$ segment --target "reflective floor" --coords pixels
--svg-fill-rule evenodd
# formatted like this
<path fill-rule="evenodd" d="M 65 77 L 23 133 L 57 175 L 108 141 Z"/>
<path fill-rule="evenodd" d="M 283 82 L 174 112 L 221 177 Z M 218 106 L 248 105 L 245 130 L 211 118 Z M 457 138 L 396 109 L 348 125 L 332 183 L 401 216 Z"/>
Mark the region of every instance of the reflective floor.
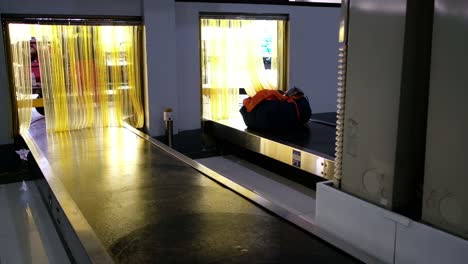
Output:
<path fill-rule="evenodd" d="M 23 263 L 27 264 L 32 263 L 70 263 L 68 257 L 44 205 L 34 182 L 29 181 L 0 185 L 0 263 Z"/>
<path fill-rule="evenodd" d="M 49 162 L 55 176 L 60 178 L 61 182 L 104 247 L 115 262 L 120 263 L 322 263 L 357 263 L 354 259 L 306 232 L 271 214 L 235 193 L 219 184 L 157 147 L 123 128 L 114 128 L 82 130 L 60 133 L 46 134 L 39 121 L 33 125 L 31 132 L 38 146 Z"/>

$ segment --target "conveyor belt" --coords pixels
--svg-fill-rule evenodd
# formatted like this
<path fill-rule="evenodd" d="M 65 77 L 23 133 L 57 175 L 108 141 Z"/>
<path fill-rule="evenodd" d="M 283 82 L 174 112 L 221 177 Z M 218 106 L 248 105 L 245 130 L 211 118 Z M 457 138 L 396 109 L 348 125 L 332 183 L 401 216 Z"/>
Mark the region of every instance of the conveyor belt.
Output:
<path fill-rule="evenodd" d="M 130 129 L 121 128 L 88 129 L 59 133 L 45 133 L 43 125 L 36 123 L 25 138 L 60 205 L 74 228 L 78 238 L 90 255 L 91 261 L 98 262 L 104 258 L 96 242 L 96 238 L 114 262 L 130 263 L 287 263 L 355 263 L 354 259 L 329 246 L 322 241 L 264 210 L 238 194 L 214 181 L 201 172 L 211 172 L 200 164 L 197 170 L 187 164 L 188 158 L 177 158 L 177 153 L 149 141 Z M 246 197 L 261 204 L 269 202 L 212 172 L 211 177 Z"/>
<path fill-rule="evenodd" d="M 336 127 L 337 119 L 337 113 L 335 112 L 325 112 L 323 113 L 316 113 L 311 115 L 310 121 L 317 123 L 319 123 L 334 127 Z"/>
<path fill-rule="evenodd" d="M 310 121 L 301 129 L 293 130 L 285 132 L 268 133 L 252 130 L 247 127 L 241 118 L 215 121 L 204 121 L 204 131 L 215 138 L 227 141 L 244 148 L 256 152 L 311 173 L 331 180 L 334 172 L 335 141 L 336 133 L 336 113 L 320 113 L 313 115 Z"/>

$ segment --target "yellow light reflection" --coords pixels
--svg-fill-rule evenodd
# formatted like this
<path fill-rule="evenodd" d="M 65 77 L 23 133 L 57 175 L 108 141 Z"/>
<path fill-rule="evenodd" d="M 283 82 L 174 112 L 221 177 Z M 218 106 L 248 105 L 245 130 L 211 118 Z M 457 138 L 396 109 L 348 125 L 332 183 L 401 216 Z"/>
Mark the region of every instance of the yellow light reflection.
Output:
<path fill-rule="evenodd" d="M 339 42 L 342 43 L 345 41 L 345 25 L 343 19 L 340 23 L 339 34 Z"/>
<path fill-rule="evenodd" d="M 12 23 L 8 25 L 8 26 L 10 34 L 10 43 L 13 44 L 23 41 L 30 41 L 31 37 L 31 25 L 25 24 L 14 24 Z"/>
<path fill-rule="evenodd" d="M 99 28 L 102 36 L 102 40 L 101 45 L 105 52 L 111 52 L 116 51 L 116 48 L 121 52 L 127 48 L 131 47 L 132 43 L 131 41 L 132 36 L 130 32 L 126 26 L 101 26 Z"/>

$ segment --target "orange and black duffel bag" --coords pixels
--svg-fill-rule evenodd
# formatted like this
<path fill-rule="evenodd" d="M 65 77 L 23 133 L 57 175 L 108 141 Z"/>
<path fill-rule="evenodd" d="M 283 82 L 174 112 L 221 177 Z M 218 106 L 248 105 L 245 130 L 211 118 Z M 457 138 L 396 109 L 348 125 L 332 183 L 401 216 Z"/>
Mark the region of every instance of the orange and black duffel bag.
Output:
<path fill-rule="evenodd" d="M 283 93 L 276 90 L 262 90 L 252 97 L 244 98 L 243 106 L 240 110 L 244 121 L 248 128 L 261 131 L 275 132 L 301 128 L 311 117 L 311 110 L 308 99 L 305 97 L 303 92 L 298 88 L 294 87 Z"/>

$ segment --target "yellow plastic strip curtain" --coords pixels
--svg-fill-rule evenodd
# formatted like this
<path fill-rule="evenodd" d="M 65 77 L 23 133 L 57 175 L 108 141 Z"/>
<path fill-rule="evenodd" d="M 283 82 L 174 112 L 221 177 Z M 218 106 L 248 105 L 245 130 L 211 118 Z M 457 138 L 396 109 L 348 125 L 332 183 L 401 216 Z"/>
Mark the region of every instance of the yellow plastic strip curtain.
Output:
<path fill-rule="evenodd" d="M 140 49 L 141 31 L 138 26 L 83 26 L 61 25 L 32 25 L 35 29 L 38 46 L 47 131 L 64 131 L 91 127 L 112 126 L 122 126 L 125 121 L 138 128 L 142 127 L 144 122 L 140 68 L 141 53 Z"/>
<path fill-rule="evenodd" d="M 284 90 L 286 87 L 284 82 L 286 70 L 285 60 L 286 36 L 285 31 L 286 21 L 280 20 L 251 20 L 229 19 L 201 19 L 201 53 L 203 109 L 203 117 L 213 120 L 229 119 L 238 116 L 239 88 L 244 88 L 249 96 L 253 96 L 259 91 L 265 89 L 279 89 Z M 265 68 L 262 46 L 265 36 L 269 36 L 271 40 L 271 69 Z"/>
<path fill-rule="evenodd" d="M 281 20 L 277 22 L 277 36 L 276 34 L 277 39 L 275 48 L 276 52 L 276 57 L 272 58 L 272 70 L 277 71 L 277 89 L 279 90 L 286 91 L 288 88 L 288 70 L 287 72 L 288 66 L 288 41 L 287 20 Z"/>
<path fill-rule="evenodd" d="M 247 50 L 248 52 L 246 57 L 251 85 L 246 87 L 246 91 L 249 96 L 253 96 L 259 91 L 264 89 L 283 90 L 287 90 L 287 71 L 286 73 L 287 65 L 287 53 L 286 24 L 286 20 L 255 20 L 249 24 L 245 30 L 248 35 L 246 42 L 249 46 Z M 266 70 L 263 60 L 263 56 L 260 44 L 265 36 L 271 37 L 271 53 L 269 54 L 271 57 L 271 68 Z"/>
<path fill-rule="evenodd" d="M 18 122 L 16 125 L 17 133 L 22 134 L 28 130 L 31 122 L 32 106 L 32 92 L 31 69 L 31 54 L 30 45 L 31 35 L 29 26 L 20 24 L 9 24 L 8 27 L 9 32 L 15 34 L 10 34 L 10 47 L 14 90 L 14 97 L 16 98 L 16 102 L 18 115 Z"/>
<path fill-rule="evenodd" d="M 205 63 L 202 69 L 206 82 L 202 88 L 203 96 L 204 118 L 213 120 L 230 119 L 238 110 L 238 106 L 239 88 L 248 85 L 248 77 L 246 60 L 241 58 L 245 57 L 247 46 L 244 42 L 243 36 L 242 25 L 243 21 L 238 20 L 216 19 L 201 19 L 202 33 L 202 57 Z"/>
<path fill-rule="evenodd" d="M 256 20 L 248 24 L 244 31 L 249 35 L 245 40 L 248 45 L 246 60 L 247 60 L 248 70 L 251 86 L 246 87 L 247 95 L 252 96 L 264 89 L 270 89 L 277 90 L 278 86 L 277 77 L 278 79 L 277 64 L 273 61 L 277 61 L 277 46 L 276 42 L 277 28 L 277 21 L 265 20 L 267 21 Z M 264 65 L 262 47 L 261 48 L 262 39 L 266 34 L 272 37 L 271 54 L 271 70 L 266 70 Z"/>

